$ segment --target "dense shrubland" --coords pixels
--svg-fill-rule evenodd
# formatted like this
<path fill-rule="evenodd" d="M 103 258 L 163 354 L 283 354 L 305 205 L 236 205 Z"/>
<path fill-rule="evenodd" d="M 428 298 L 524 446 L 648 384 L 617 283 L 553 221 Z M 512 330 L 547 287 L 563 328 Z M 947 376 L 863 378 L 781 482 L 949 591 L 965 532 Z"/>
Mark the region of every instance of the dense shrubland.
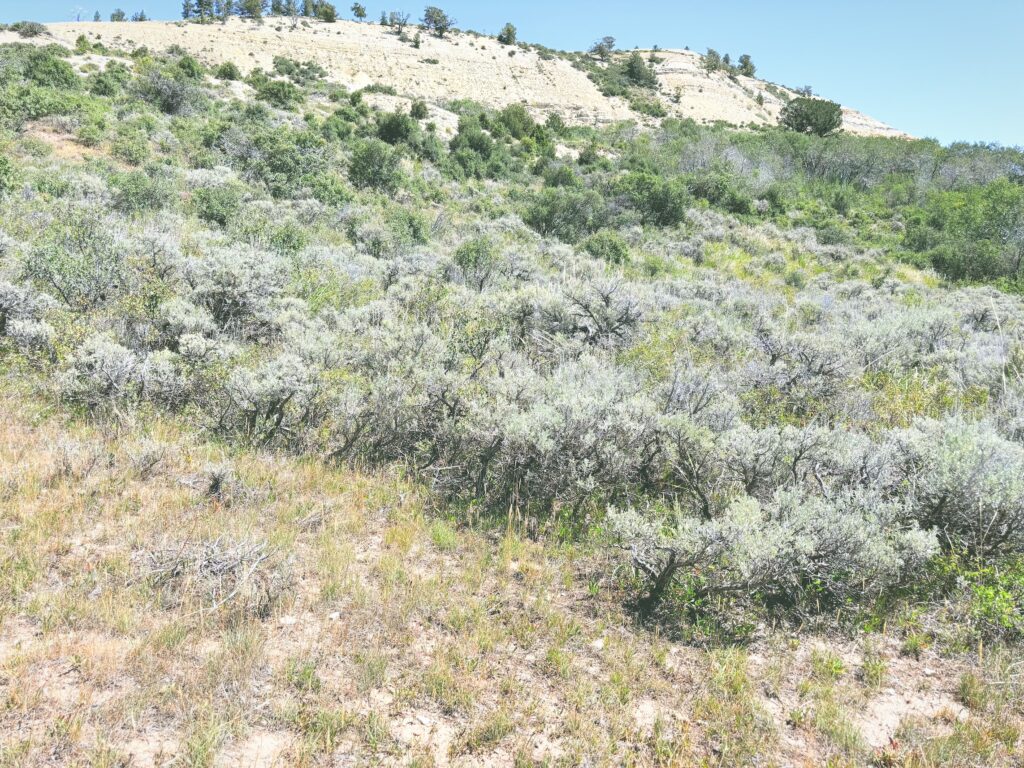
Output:
<path fill-rule="evenodd" d="M 326 83 L 317 67 L 288 60 L 246 77 L 249 100 L 227 99 L 217 81 L 241 76 L 222 67 L 212 74 L 183 52 L 138 55 L 83 74 L 65 49 L 14 45 L 0 49 L 0 117 L 5 155 L 0 166 L 0 365 L 89 417 L 108 420 L 160 408 L 232 442 L 317 455 L 326 461 L 408 465 L 441 502 L 470 516 L 492 513 L 555 535 L 621 545 L 640 578 L 645 612 L 672 598 L 695 618 L 736 614 L 794 619 L 864 615 L 894 599 L 937 601 L 957 619 L 962 638 L 1024 633 L 1020 561 L 1024 548 L 1024 238 L 1024 157 L 1012 149 L 766 131 L 742 132 L 672 120 L 647 133 L 622 125 L 598 131 L 539 121 L 518 104 L 497 112 L 458 102 L 459 131 L 447 141 L 425 115 L 371 110 L 363 96 Z M 99 153 L 78 164 L 51 159 L 38 130 L 67 135 Z"/>

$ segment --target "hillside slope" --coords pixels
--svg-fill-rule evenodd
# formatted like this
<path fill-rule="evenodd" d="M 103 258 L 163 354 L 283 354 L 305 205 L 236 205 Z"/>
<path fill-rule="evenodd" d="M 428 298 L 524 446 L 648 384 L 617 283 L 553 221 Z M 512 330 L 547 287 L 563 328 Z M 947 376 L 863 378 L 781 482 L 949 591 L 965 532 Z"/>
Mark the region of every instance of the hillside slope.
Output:
<path fill-rule="evenodd" d="M 585 73 L 566 60 L 466 33 L 452 34 L 446 40 L 423 34 L 419 49 L 401 39 L 388 28 L 376 24 L 304 22 L 294 29 L 286 19 L 268 19 L 262 26 L 234 18 L 227 24 L 200 25 L 177 22 L 69 23 L 47 25 L 54 39 L 71 47 L 79 35 L 117 47 L 145 46 L 158 51 L 176 44 L 211 65 L 231 60 L 246 72 L 255 67 L 270 69 L 274 55 L 313 60 L 328 70 L 328 79 L 356 89 L 374 84 L 393 86 L 399 94 L 438 103 L 469 98 L 492 108 L 522 101 L 537 113 L 557 113 L 572 124 L 599 124 L 628 119 L 644 119 L 621 99 L 605 97 Z M 736 125 L 775 124 L 783 104 L 780 94 L 796 94 L 753 78 L 704 72 L 699 53 L 671 50 L 658 52 L 659 97 L 669 114 L 708 123 L 720 121 Z M 907 135 L 853 109 L 844 109 L 844 130 L 859 135 L 903 136 Z M 0 33 L 0 42 L 14 42 L 15 33 Z"/>
<path fill-rule="evenodd" d="M 825 138 L 668 120 L 650 128 L 537 125 L 521 110 L 444 102 L 412 111 L 399 92 L 346 92 L 290 59 L 244 83 L 152 40 L 148 56 L 101 28 L 106 46 L 0 45 L 0 767 L 184 768 L 362 766 L 529 768 L 735 766 L 1024 767 L 1024 188 L 1022 151 L 843 135 Z M 660 62 L 673 72 L 683 90 L 692 60 L 684 53 Z"/>

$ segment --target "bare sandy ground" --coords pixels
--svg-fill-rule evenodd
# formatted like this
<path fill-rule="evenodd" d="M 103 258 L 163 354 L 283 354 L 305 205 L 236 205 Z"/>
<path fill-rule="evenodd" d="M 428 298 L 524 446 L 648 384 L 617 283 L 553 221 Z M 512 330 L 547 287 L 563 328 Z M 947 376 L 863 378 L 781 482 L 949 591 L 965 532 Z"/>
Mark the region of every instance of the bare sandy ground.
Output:
<path fill-rule="evenodd" d="M 294 27 L 289 19 L 271 18 L 260 24 L 233 18 L 226 24 L 199 25 L 180 22 L 72 22 L 47 25 L 53 40 L 72 47 L 79 34 L 117 48 L 130 49 L 141 45 L 159 51 L 176 44 L 210 65 L 232 60 L 244 71 L 270 68 L 275 55 L 315 61 L 327 70 L 329 79 L 354 89 L 374 84 L 393 86 L 401 96 L 421 98 L 438 107 L 457 99 L 471 99 L 496 109 L 517 102 L 526 104 L 535 114 L 557 113 L 570 123 L 596 125 L 622 120 L 643 120 L 622 99 L 604 97 L 584 73 L 562 58 L 544 59 L 534 51 L 502 45 L 492 38 L 459 33 L 442 39 L 423 33 L 419 49 L 378 24 L 342 21 L 332 24 L 304 20 Z M 663 61 L 656 66 L 661 84 L 659 96 L 670 114 L 709 123 L 719 121 L 737 125 L 775 124 L 784 102 L 764 82 L 751 78 L 704 72 L 699 54 L 687 51 L 658 51 Z M 852 109 L 844 109 L 844 129 L 862 135 L 905 136 L 903 133 Z M 14 33 L 0 33 L 0 43 L 19 39 Z M 416 30 L 410 26 L 406 34 L 411 38 Z"/>

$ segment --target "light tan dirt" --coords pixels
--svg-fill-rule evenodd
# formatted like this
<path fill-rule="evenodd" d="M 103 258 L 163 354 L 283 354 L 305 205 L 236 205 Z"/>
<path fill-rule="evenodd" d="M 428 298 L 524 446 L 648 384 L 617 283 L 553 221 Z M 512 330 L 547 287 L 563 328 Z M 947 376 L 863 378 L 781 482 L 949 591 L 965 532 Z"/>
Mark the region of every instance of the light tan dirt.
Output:
<path fill-rule="evenodd" d="M 646 120 L 620 99 L 605 97 L 583 72 L 561 57 L 544 59 L 536 51 L 503 45 L 491 38 L 455 32 L 444 39 L 420 32 L 420 48 L 413 47 L 414 26 L 407 29 L 405 42 L 389 29 L 373 23 L 301 21 L 297 26 L 285 18 L 268 18 L 261 24 L 234 18 L 228 22 L 205 25 L 180 22 L 72 22 L 47 25 L 51 36 L 31 39 L 38 44 L 55 41 L 71 47 L 80 34 L 119 50 L 145 46 L 158 52 L 176 44 L 211 66 L 231 60 L 246 73 L 254 68 L 270 69 L 275 55 L 316 62 L 326 69 L 330 80 L 355 89 L 375 84 L 393 87 L 400 96 L 423 99 L 438 107 L 458 99 L 469 99 L 497 109 L 514 103 L 524 103 L 537 115 L 556 113 L 571 124 L 599 125 L 622 120 Z M 737 125 L 774 125 L 783 106 L 779 93 L 796 94 L 752 78 L 704 72 L 700 55 L 690 51 L 668 50 L 655 53 L 662 61 L 655 66 L 661 83 L 659 97 L 670 114 L 706 123 L 721 122 Z M 852 109 L 844 109 L 844 130 L 859 135 L 907 136 L 899 131 Z M 14 32 L 0 33 L 0 43 L 19 40 Z"/>

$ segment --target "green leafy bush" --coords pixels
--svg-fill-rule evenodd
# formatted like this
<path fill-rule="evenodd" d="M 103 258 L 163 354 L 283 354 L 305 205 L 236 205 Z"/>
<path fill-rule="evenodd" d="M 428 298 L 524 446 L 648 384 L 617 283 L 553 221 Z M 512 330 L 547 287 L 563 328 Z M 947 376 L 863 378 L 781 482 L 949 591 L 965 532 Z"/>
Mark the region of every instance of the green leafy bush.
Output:
<path fill-rule="evenodd" d="M 348 202 L 352 197 L 352 191 L 339 176 L 332 173 L 321 173 L 313 176 L 309 181 L 309 185 L 314 198 L 318 201 L 326 205 L 338 207 Z"/>
<path fill-rule="evenodd" d="M 526 108 L 520 104 L 510 104 L 497 115 L 496 119 L 509 133 L 513 138 L 522 139 L 532 134 L 536 127 L 535 123 Z"/>
<path fill-rule="evenodd" d="M 287 77 L 293 82 L 300 85 L 324 79 L 327 73 L 320 65 L 313 61 L 309 60 L 301 62 L 285 57 L 275 56 L 272 63 L 274 72 Z"/>
<path fill-rule="evenodd" d="M 15 165 L 10 158 L 0 155 L 0 197 L 14 190 L 17 186 L 18 172 Z"/>
<path fill-rule="evenodd" d="M 239 185 L 230 183 L 211 187 L 200 187 L 191 192 L 191 204 L 197 215 L 205 221 L 225 226 L 239 214 L 244 197 L 244 189 Z"/>
<path fill-rule="evenodd" d="M 680 178 L 668 180 L 654 174 L 633 172 L 617 179 L 613 185 L 613 192 L 624 197 L 630 206 L 639 211 L 642 222 L 662 226 L 672 226 L 682 221 L 691 200 L 688 185 Z"/>
<path fill-rule="evenodd" d="M 556 237 L 568 243 L 575 243 L 601 228 L 606 222 L 607 212 L 604 200 L 599 194 L 591 190 L 544 189 L 532 199 L 525 212 L 523 221 L 543 235 Z"/>
<path fill-rule="evenodd" d="M 627 263 L 630 257 L 629 246 L 621 236 L 612 230 L 602 229 L 584 240 L 581 246 L 584 251 L 609 263 L 619 265 Z"/>
<path fill-rule="evenodd" d="M 301 90 L 292 83 L 285 80 L 279 80 L 263 79 L 256 84 L 256 95 L 258 99 L 265 101 L 281 109 L 293 109 L 303 101 L 304 97 Z"/>
<path fill-rule="evenodd" d="M 428 107 L 424 101 L 420 100 L 415 100 L 410 107 L 410 116 L 415 120 L 421 120 L 426 119 L 429 115 Z"/>
<path fill-rule="evenodd" d="M 27 73 L 30 80 L 38 85 L 64 89 L 76 89 L 80 87 L 80 81 L 70 64 L 54 55 L 50 55 L 44 50 L 29 58 Z"/>
<path fill-rule="evenodd" d="M 202 80 L 204 74 L 204 70 L 201 64 L 193 57 L 187 54 L 180 56 L 176 64 L 177 69 L 187 78 L 191 80 Z"/>
<path fill-rule="evenodd" d="M 833 134 L 842 127 L 842 110 L 839 104 L 826 100 L 803 97 L 791 99 L 784 107 L 780 116 L 780 125 L 800 133 L 809 133 L 823 137 Z"/>
<path fill-rule="evenodd" d="M 396 112 L 381 113 L 377 117 L 377 137 L 390 144 L 412 143 L 419 134 L 419 127 L 413 117 L 397 110 Z"/>
<path fill-rule="evenodd" d="M 489 238 L 483 237 L 470 240 L 460 245 L 455 252 L 453 261 L 463 274 L 465 280 L 479 290 L 483 289 L 496 267 L 498 254 L 495 245 Z"/>
<path fill-rule="evenodd" d="M 241 79 L 242 75 L 240 70 L 233 62 L 227 61 L 217 66 L 214 72 L 214 77 L 220 80 L 229 81 L 236 81 Z"/>
<path fill-rule="evenodd" d="M 117 95 L 131 80 L 131 75 L 128 69 L 116 62 L 110 62 L 102 72 L 98 72 L 88 80 L 88 88 L 94 95 L 107 97 Z"/>
<path fill-rule="evenodd" d="M 967 556 L 961 552 L 952 551 L 934 560 L 932 568 L 939 593 L 947 602 L 952 619 L 984 640 L 1000 640 L 1016 642 L 1024 637 L 1024 558 L 1017 556 L 1001 560 L 998 564 L 989 564 Z"/>
<path fill-rule="evenodd" d="M 130 165 L 138 166 L 145 162 L 150 156 L 150 151 L 148 139 L 143 133 L 133 130 L 125 130 L 111 144 L 111 154 L 118 159 Z"/>
<path fill-rule="evenodd" d="M 127 213 L 134 213 L 165 208 L 170 204 L 173 196 L 173 188 L 168 180 L 157 171 L 134 171 L 116 175 L 113 179 L 113 186 L 115 190 L 115 204 L 118 209 Z"/>
<path fill-rule="evenodd" d="M 394 192 L 401 182 L 400 157 L 398 153 L 384 142 L 374 139 L 369 139 L 360 142 L 353 151 L 348 172 L 349 181 L 358 188 L 367 188 L 390 193 Z"/>

